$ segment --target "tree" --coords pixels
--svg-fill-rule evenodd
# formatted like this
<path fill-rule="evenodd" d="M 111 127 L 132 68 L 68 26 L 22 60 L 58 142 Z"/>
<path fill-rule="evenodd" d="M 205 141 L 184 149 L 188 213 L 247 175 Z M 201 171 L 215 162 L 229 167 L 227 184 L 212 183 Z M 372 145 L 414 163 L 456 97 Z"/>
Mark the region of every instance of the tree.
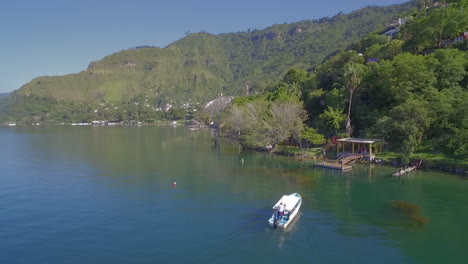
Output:
<path fill-rule="evenodd" d="M 242 143 L 246 146 L 253 147 L 261 146 L 264 147 L 268 145 L 269 141 L 266 127 L 263 125 L 264 121 L 267 117 L 268 107 L 268 102 L 261 100 L 257 100 L 256 102 L 248 103 L 242 108 L 244 115 L 244 120 L 243 127 L 246 129 L 241 138 Z"/>
<path fill-rule="evenodd" d="M 402 47 L 404 42 L 400 40 L 396 39 L 392 40 L 386 45 L 386 51 L 385 58 L 387 59 L 391 59 L 398 55 L 402 53 Z"/>
<path fill-rule="evenodd" d="M 468 64 L 468 56 L 466 53 L 456 49 L 440 49 L 430 55 L 435 58 L 439 62 L 435 68 L 435 72 L 437 80 L 437 86 L 438 90 L 448 89 L 460 86 L 460 82 L 467 76 L 467 72 L 465 68 Z"/>
<path fill-rule="evenodd" d="M 234 105 L 230 108 L 230 112 L 226 119 L 226 123 L 231 129 L 235 131 L 237 141 L 239 139 L 244 126 L 244 113 L 243 108 L 235 105 Z"/>
<path fill-rule="evenodd" d="M 389 111 L 388 117 L 385 117 L 381 125 L 381 129 L 384 130 L 387 138 L 393 138 L 394 141 L 398 142 L 402 142 L 402 148 L 403 152 L 408 158 L 416 150 L 420 147 L 422 139 L 425 135 L 425 133 L 429 126 L 431 121 L 427 101 L 408 98 L 405 102 L 396 106 Z"/>
<path fill-rule="evenodd" d="M 283 82 L 284 82 L 291 85 L 292 84 L 296 83 L 297 84 L 301 84 L 306 81 L 309 75 L 307 71 L 302 69 L 290 69 L 283 78 Z"/>
<path fill-rule="evenodd" d="M 303 122 L 306 117 L 306 113 L 303 109 L 302 103 L 297 101 L 281 102 L 271 102 L 260 98 L 243 106 L 233 106 L 226 119 L 226 132 L 230 132 L 238 137 L 245 146 L 254 147 L 265 147 L 271 144 L 272 150 L 280 143 L 289 138 L 293 138 L 300 139 L 303 127 Z"/>
<path fill-rule="evenodd" d="M 221 125 L 221 116 L 227 106 L 230 105 L 231 101 L 232 98 L 220 96 L 214 100 L 209 102 L 205 107 L 205 111 L 209 114 L 210 119 L 209 120 L 210 124 L 215 130 L 216 135 L 218 136 L 220 131 Z"/>
<path fill-rule="evenodd" d="M 415 98 L 421 96 L 423 97 L 428 96 L 435 92 L 434 86 L 437 81 L 434 70 L 438 62 L 431 56 L 427 57 L 420 55 L 416 55 L 405 53 L 395 57 L 392 63 L 392 67 L 389 81 L 391 84 L 390 91 L 396 105 L 409 98 Z"/>
<path fill-rule="evenodd" d="M 317 145 L 322 144 L 325 142 L 325 138 L 324 135 L 318 133 L 316 129 L 306 126 L 305 126 L 303 132 L 302 130 L 301 142 L 303 141 L 307 142 L 307 148 L 309 148 L 310 144 L 312 144 Z"/>
<path fill-rule="evenodd" d="M 349 101 L 347 117 L 346 124 L 346 132 L 350 137 L 352 133 L 351 119 L 350 118 L 352 102 L 353 95 L 356 89 L 360 84 L 362 79 L 363 67 L 363 65 L 352 62 L 351 62 L 346 65 L 344 72 L 344 75 L 346 79 L 346 83 L 349 91 L 350 96 L 349 97 Z"/>
<path fill-rule="evenodd" d="M 178 120 L 184 118 L 186 113 L 182 108 L 175 107 L 171 107 L 165 114 L 165 118 L 169 120 Z"/>
<path fill-rule="evenodd" d="M 464 120 L 462 122 L 462 127 L 458 129 L 455 129 L 455 131 L 454 136 L 449 139 L 448 142 L 447 147 L 450 152 L 451 153 L 455 156 L 462 157 L 468 157 L 468 117 L 465 116 Z"/>
<path fill-rule="evenodd" d="M 327 127 L 331 128 L 329 129 L 334 129 L 335 131 L 341 129 L 346 119 L 346 116 L 341 109 L 335 109 L 332 107 L 328 106 L 327 110 L 326 110 L 318 117 L 323 120 Z"/>
<path fill-rule="evenodd" d="M 272 147 L 275 148 L 277 144 L 291 137 L 300 138 L 301 133 L 303 128 L 303 121 L 305 120 L 306 114 L 303 108 L 301 103 L 295 102 L 281 102 L 279 103 L 273 103 L 271 107 L 269 118 L 263 121 L 268 133 Z"/>
<path fill-rule="evenodd" d="M 296 83 L 289 84 L 285 83 L 280 83 L 275 89 L 267 94 L 267 98 L 271 101 L 275 101 L 279 102 L 280 101 L 284 102 L 293 101 L 299 101 L 301 97 L 301 87 Z"/>

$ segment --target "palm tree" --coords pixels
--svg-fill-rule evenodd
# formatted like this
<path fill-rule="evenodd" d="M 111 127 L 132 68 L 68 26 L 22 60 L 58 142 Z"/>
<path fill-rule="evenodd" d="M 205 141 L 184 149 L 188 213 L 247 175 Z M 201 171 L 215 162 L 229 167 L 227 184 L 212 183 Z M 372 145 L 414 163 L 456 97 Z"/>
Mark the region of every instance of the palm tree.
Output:
<path fill-rule="evenodd" d="M 359 85 L 361 82 L 362 75 L 362 71 L 363 69 L 361 64 L 358 64 L 353 62 L 349 62 L 345 67 L 344 72 L 345 79 L 350 93 L 348 111 L 347 115 L 346 132 L 349 137 L 352 133 L 352 129 L 350 117 L 351 112 L 352 100 L 353 95 L 355 90 Z"/>

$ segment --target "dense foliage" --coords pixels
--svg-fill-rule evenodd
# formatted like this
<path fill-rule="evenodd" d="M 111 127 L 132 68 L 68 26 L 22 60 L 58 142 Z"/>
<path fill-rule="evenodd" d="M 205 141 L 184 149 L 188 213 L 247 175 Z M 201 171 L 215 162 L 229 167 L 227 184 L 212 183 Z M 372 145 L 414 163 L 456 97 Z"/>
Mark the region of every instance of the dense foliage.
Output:
<path fill-rule="evenodd" d="M 309 115 L 308 123 L 329 136 L 340 134 L 358 137 L 372 137 L 385 139 L 389 146 L 401 151 L 408 157 L 416 151 L 441 152 L 461 158 L 468 157 L 468 54 L 464 48 L 467 41 L 453 45 L 446 44 L 441 47 L 435 42 L 428 44 L 426 39 L 420 39 L 420 28 L 424 26 L 423 21 L 432 21 L 430 25 L 445 28 L 454 21 L 446 17 L 468 11 L 467 1 L 459 1 L 443 7 L 433 7 L 414 12 L 414 20 L 410 19 L 408 23 L 401 28 L 401 34 L 396 39 L 377 32 L 365 37 L 352 47 L 360 50 L 363 54 L 350 50 L 341 52 L 316 68 L 313 72 L 298 70 L 290 71 L 289 75 L 295 75 L 294 84 L 299 85 L 302 92 L 302 99 Z M 461 19 L 457 24 L 464 28 L 442 36 L 449 40 L 468 30 L 468 26 Z M 398 42 L 397 52 L 375 52 L 376 44 L 380 48 Z M 411 45 L 423 48 L 419 49 L 410 48 L 414 53 L 405 52 Z M 292 78 L 286 74 L 284 80 Z M 386 44 L 381 39 L 387 39 Z"/>
<path fill-rule="evenodd" d="M 468 56 L 465 42 L 458 36 L 468 30 L 465 20 L 468 16 L 468 1 L 452 1 L 450 5 L 436 6 L 419 0 L 420 11 L 412 10 L 407 25 L 401 25 L 401 34 L 392 36 L 384 35 L 385 31 L 372 33 L 353 45 L 350 50 L 340 52 L 311 71 L 300 69 L 290 69 L 272 91 L 261 97 L 249 97 L 239 98 L 227 119 L 231 132 L 237 133 L 241 141 L 247 145 L 255 144 L 262 146 L 271 142 L 264 140 L 263 136 L 273 141 L 268 122 L 274 120 L 272 104 L 291 101 L 299 105 L 303 104 L 308 113 L 307 126 L 296 126 L 292 123 L 302 117 L 302 113 L 292 111 L 288 113 L 291 123 L 285 124 L 275 123 L 276 127 L 290 127 L 281 136 L 282 142 L 292 142 L 301 143 L 303 138 L 309 138 L 308 143 L 323 144 L 323 137 L 314 143 L 313 139 L 320 135 L 317 131 L 330 137 L 335 135 L 378 138 L 384 139 L 389 147 L 403 153 L 403 160 L 407 160 L 414 152 L 441 153 L 464 159 L 468 157 Z M 444 35 L 434 35 L 422 37 L 421 31 L 427 24 L 431 31 L 444 32 Z M 453 43 L 452 39 L 457 38 L 461 43 Z M 449 32 L 447 28 L 457 28 Z"/>
<path fill-rule="evenodd" d="M 304 127 L 303 122 L 306 118 L 306 113 L 300 100 L 300 92 L 296 86 L 291 86 L 282 84 L 272 91 L 260 96 L 251 97 L 246 100 L 236 100 L 225 120 L 225 130 L 244 144 L 249 147 L 261 147 L 269 149 L 274 149 L 280 143 L 290 138 L 298 142 L 301 142 L 301 134 Z"/>

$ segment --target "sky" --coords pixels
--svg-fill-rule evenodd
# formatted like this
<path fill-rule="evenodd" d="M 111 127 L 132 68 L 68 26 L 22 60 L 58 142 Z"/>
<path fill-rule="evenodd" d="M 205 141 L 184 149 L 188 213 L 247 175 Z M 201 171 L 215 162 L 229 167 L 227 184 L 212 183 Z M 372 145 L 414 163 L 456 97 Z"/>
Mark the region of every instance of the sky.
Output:
<path fill-rule="evenodd" d="M 116 52 L 133 47 L 146 45 L 164 47 L 173 42 L 184 37 L 186 32 L 194 32 L 206 31 L 213 34 L 247 31 L 248 28 L 263 29 L 274 24 L 288 23 L 334 15 L 340 12 L 348 13 L 369 5 L 382 6 L 406 2 L 407 0 L 236 0 L 227 1 L 212 0 L 0 0 L 0 93 L 10 92 L 19 88 L 24 84 L 39 76 L 55 76 L 79 72 L 86 69 L 89 63 Z"/>

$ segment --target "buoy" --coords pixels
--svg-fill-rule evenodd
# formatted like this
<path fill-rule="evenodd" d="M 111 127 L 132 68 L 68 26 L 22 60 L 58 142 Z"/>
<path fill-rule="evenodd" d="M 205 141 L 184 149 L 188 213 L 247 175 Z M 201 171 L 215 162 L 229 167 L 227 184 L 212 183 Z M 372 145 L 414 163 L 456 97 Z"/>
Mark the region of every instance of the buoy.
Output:
<path fill-rule="evenodd" d="M 176 188 L 177 186 L 177 184 L 175 180 L 173 183 L 173 187 Z"/>

